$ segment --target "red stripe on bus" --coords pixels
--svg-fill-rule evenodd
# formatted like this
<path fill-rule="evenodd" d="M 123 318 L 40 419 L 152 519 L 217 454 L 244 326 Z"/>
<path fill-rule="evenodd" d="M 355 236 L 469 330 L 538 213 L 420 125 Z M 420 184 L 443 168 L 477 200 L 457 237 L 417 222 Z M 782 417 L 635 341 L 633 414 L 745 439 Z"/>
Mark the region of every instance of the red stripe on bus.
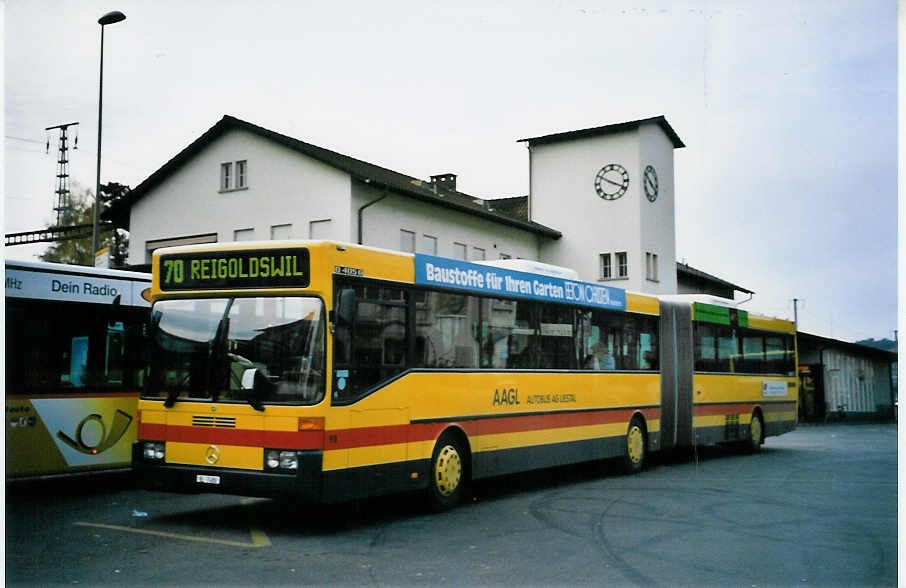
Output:
<path fill-rule="evenodd" d="M 324 449 L 324 431 L 279 431 L 212 428 L 139 423 L 138 438 L 152 440 L 163 440 L 173 442 L 200 443 L 304 450 Z"/>
<path fill-rule="evenodd" d="M 629 422 L 634 412 L 640 412 L 649 420 L 659 418 L 659 409 L 653 408 L 644 409 L 626 409 L 557 413 L 548 413 L 536 415 L 503 416 L 495 418 L 459 421 L 454 418 L 449 421 L 380 427 L 327 431 L 327 448 L 332 449 L 345 449 L 397 443 L 428 441 L 436 439 L 443 430 L 452 424 L 460 426 L 468 436 L 525 432 L 582 426 Z"/>
<path fill-rule="evenodd" d="M 766 412 L 774 412 L 795 411 L 797 408 L 797 404 L 794 400 L 790 402 L 773 403 L 761 405 L 762 410 Z"/>
<path fill-rule="evenodd" d="M 760 407 L 763 412 L 782 412 L 791 410 L 795 410 L 796 402 L 783 402 L 781 403 L 768 403 L 764 404 L 748 403 L 739 403 L 695 405 L 694 412 L 694 416 L 715 416 L 735 414 L 748 414 L 752 412 L 756 406 Z"/>
<path fill-rule="evenodd" d="M 445 428 L 453 424 L 459 425 L 469 436 L 514 433 L 616 423 L 627 423 L 637 411 L 649 420 L 659 418 L 659 408 L 631 409 L 604 410 L 495 417 L 486 419 L 458 421 L 454 419 L 440 422 L 379 426 L 337 430 L 288 432 L 238 429 L 226 429 L 139 423 L 138 435 L 139 439 L 294 449 L 319 449 L 338 450 L 435 440 Z"/>

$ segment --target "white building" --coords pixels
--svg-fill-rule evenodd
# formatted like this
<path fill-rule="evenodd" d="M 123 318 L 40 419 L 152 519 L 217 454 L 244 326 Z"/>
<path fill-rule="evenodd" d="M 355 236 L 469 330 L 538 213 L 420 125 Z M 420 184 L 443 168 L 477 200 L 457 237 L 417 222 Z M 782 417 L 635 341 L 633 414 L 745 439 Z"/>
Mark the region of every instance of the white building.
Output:
<path fill-rule="evenodd" d="M 456 191 L 456 175 L 441 174 L 422 180 L 324 149 L 226 115 L 218 123 L 147 178 L 104 215 L 130 230 L 129 265 L 148 264 L 154 249 L 169 245 L 223 241 L 324 238 L 472 260 L 522 258 L 575 268 L 582 280 L 607 282 L 628 290 L 661 294 L 702 290 L 732 298 L 734 290 L 747 290 L 685 266 L 676 266 L 674 213 L 675 207 L 673 149 L 685 146 L 663 116 L 522 140 L 529 151 L 530 195 L 490 201 Z"/>

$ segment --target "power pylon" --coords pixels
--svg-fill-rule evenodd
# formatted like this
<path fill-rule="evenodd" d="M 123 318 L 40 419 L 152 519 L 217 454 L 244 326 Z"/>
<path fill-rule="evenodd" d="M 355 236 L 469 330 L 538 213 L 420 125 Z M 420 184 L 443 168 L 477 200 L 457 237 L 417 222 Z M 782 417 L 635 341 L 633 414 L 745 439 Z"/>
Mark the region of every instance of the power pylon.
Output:
<path fill-rule="evenodd" d="M 58 151 L 59 155 L 57 165 L 57 187 L 55 193 L 55 205 L 53 209 L 57 213 L 56 226 L 59 227 L 63 225 L 67 215 L 71 209 L 69 181 L 68 139 L 67 134 L 68 128 L 79 124 L 78 122 L 70 123 L 47 127 L 44 131 L 50 131 L 56 129 L 60 130 Z M 78 138 L 76 135 L 75 144 L 75 148 L 77 149 Z M 49 138 L 48 140 L 48 150 L 49 148 Z"/>

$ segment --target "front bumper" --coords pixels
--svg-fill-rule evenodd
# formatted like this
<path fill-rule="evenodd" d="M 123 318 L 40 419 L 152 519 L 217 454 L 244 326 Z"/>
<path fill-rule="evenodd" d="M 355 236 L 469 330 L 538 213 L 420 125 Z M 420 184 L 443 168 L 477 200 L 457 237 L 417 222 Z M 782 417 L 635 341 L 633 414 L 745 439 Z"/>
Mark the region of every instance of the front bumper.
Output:
<path fill-rule="evenodd" d="M 296 472 L 263 471 L 164 463 L 146 460 L 142 453 L 142 442 L 134 442 L 132 452 L 132 472 L 138 486 L 145 489 L 187 493 L 215 493 L 264 497 L 295 497 L 320 502 L 322 495 L 322 451 L 298 451 L 299 466 Z M 212 483 L 215 478 L 217 483 Z"/>

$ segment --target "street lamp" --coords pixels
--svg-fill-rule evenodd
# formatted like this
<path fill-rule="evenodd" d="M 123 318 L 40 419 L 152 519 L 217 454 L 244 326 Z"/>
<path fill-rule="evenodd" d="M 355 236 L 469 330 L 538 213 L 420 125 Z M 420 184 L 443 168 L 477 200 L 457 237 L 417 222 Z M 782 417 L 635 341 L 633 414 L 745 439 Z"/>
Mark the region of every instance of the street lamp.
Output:
<path fill-rule="evenodd" d="M 96 189 L 93 216 L 92 251 L 92 256 L 96 256 L 99 246 L 99 224 L 100 190 L 101 150 L 102 116 L 103 80 L 104 26 L 124 21 L 126 17 L 121 11 L 112 11 L 102 16 L 98 21 L 101 26 L 100 69 L 100 75 L 98 109 L 98 125 Z"/>

